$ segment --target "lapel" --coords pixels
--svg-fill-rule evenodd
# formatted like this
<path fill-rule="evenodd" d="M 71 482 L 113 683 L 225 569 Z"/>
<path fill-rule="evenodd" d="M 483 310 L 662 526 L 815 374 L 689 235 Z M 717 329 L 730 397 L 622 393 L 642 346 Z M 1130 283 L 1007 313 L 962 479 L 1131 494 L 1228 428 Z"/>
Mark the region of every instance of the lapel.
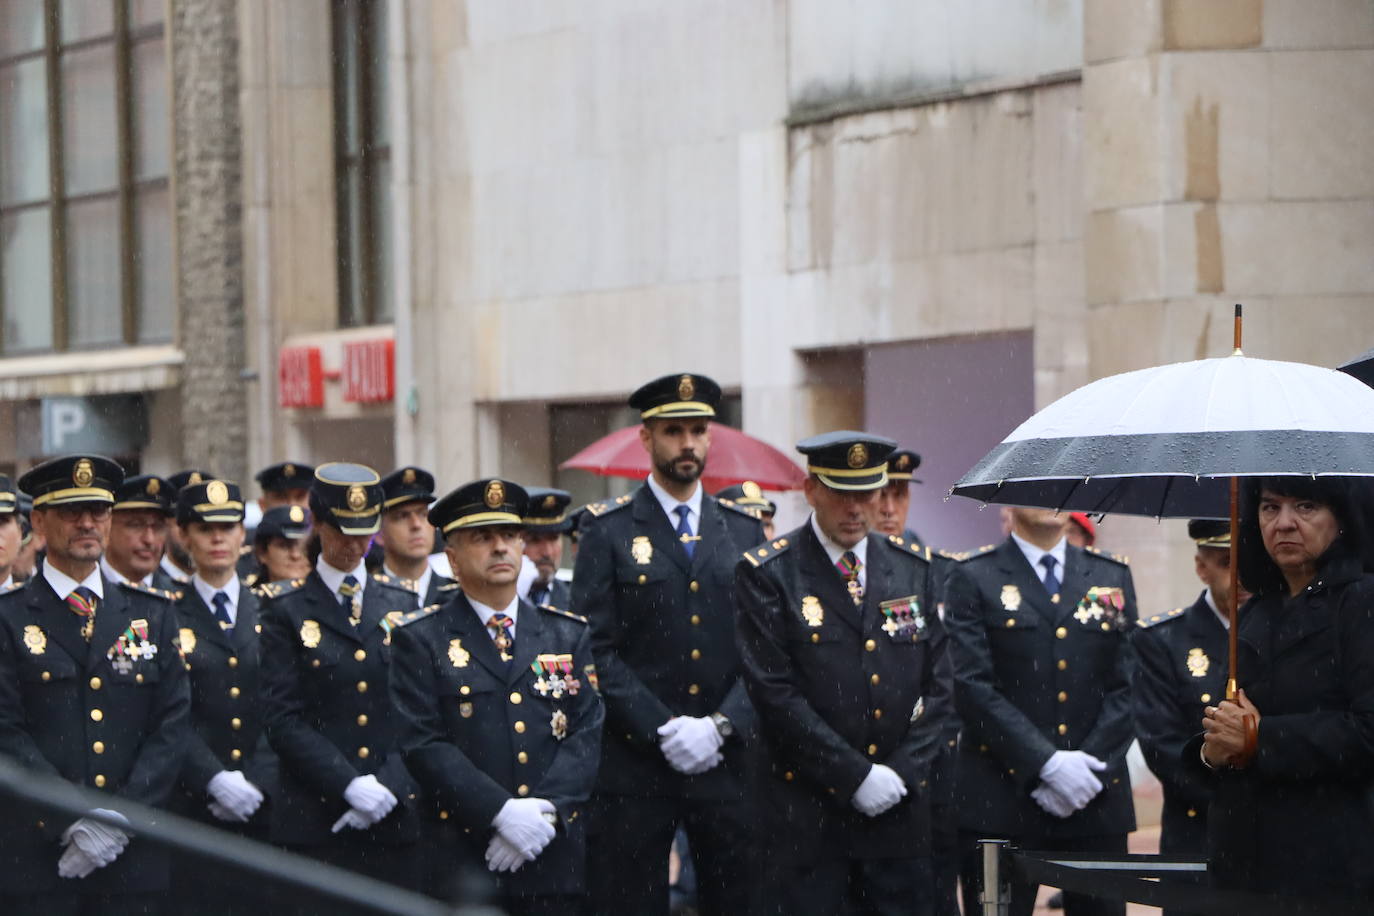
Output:
<path fill-rule="evenodd" d="M 185 621 L 194 632 L 198 638 L 217 644 L 226 649 L 232 649 L 231 640 L 215 618 L 211 609 L 204 601 L 195 587 L 192 585 L 187 587 L 182 599 L 180 610 L 185 616 Z M 242 614 L 243 596 L 249 594 L 247 589 L 241 588 L 239 614 Z"/>
<path fill-rule="evenodd" d="M 306 605 L 304 616 L 314 619 L 324 626 L 354 642 L 362 642 L 360 634 L 348 620 L 348 614 L 323 581 L 317 571 L 312 571 L 301 593 L 305 599 Z"/>
<path fill-rule="evenodd" d="M 235 626 L 229 640 L 235 651 L 240 654 L 255 642 L 257 637 L 258 609 L 258 599 L 249 589 L 241 584 Z"/>
<path fill-rule="evenodd" d="M 685 572 L 689 571 L 689 560 L 675 530 L 654 494 L 645 482 L 635 493 L 631 509 L 635 522 L 634 531 L 646 533 L 657 552 L 663 553 Z M 703 507 L 706 500 L 703 496 Z"/>
<path fill-rule="evenodd" d="M 1072 545 L 1067 545 L 1063 575 L 1061 581 L 1060 601 L 1056 608 L 1056 620 L 1060 621 L 1073 615 L 1077 609 L 1078 602 L 1086 596 L 1089 589 L 1095 584 L 1105 584 L 1091 582 L 1088 568 L 1089 564 L 1086 552 Z M 1041 584 L 1041 592 L 1045 591 Z"/>
<path fill-rule="evenodd" d="M 520 598 L 516 626 L 514 659 L 510 664 L 506 679 L 508 684 L 514 684 L 530 671 L 530 667 L 544 642 L 542 638 L 543 626 L 543 614 L 528 601 Z"/>
<path fill-rule="evenodd" d="M 843 576 L 833 565 L 808 520 L 802 527 L 799 547 L 801 554 L 799 566 L 805 594 L 812 594 L 819 598 L 827 613 L 834 615 L 857 632 L 862 632 L 859 612 L 849 595 Z"/>
<path fill-rule="evenodd" d="M 1215 653 L 1219 647 L 1225 653 L 1227 646 L 1227 631 L 1210 607 L 1207 603 L 1205 590 L 1185 614 L 1191 643 Z"/>
<path fill-rule="evenodd" d="M 90 648 L 80 634 L 80 624 L 62 599 L 58 597 L 40 571 L 26 587 L 30 592 L 28 602 L 30 611 L 38 621 L 42 621 L 41 629 L 79 666 L 84 667 Z"/>
<path fill-rule="evenodd" d="M 98 604 L 93 637 L 89 646 L 86 658 L 86 667 L 91 670 L 104 659 L 108 651 L 128 627 L 130 622 L 129 605 L 127 596 L 119 586 L 106 579 L 104 586 L 105 598 Z"/>
<path fill-rule="evenodd" d="M 1018 545 L 1009 536 L 997 550 L 999 557 L 999 564 L 1004 574 L 1004 582 L 996 586 L 1000 591 L 1001 585 L 1010 584 L 1017 586 L 1024 604 L 1030 604 L 1045 621 L 1053 623 L 1059 615 L 1061 608 L 1053 603 L 1044 586 Z M 1064 586 L 1061 581 L 1061 604 L 1065 601 Z"/>
<path fill-rule="evenodd" d="M 703 492 L 699 524 L 697 533 L 700 539 L 696 543 L 695 551 L 690 562 L 689 573 L 692 578 L 700 578 L 701 572 L 708 564 L 713 554 L 726 539 L 727 535 L 723 513 L 713 498 Z"/>
<path fill-rule="evenodd" d="M 451 638 L 456 637 L 461 638 L 463 647 L 485 668 L 500 680 L 505 681 L 507 673 L 507 664 L 501 660 L 487 629 L 479 619 L 475 610 L 465 596 L 459 592 L 454 598 L 450 606 L 453 612 L 448 615 L 447 628 Z M 517 621 L 517 632 L 521 628 Z"/>

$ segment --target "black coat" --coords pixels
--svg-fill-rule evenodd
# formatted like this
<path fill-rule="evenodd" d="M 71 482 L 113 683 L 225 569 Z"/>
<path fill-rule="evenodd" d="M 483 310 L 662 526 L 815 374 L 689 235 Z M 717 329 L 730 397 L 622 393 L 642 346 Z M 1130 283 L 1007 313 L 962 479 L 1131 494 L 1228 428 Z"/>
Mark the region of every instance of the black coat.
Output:
<path fill-rule="evenodd" d="M 929 768 L 941 744 L 952 696 L 945 632 L 931 599 L 929 564 L 924 551 L 899 539 L 868 535 L 866 591 L 861 609 L 853 604 L 841 573 L 833 566 L 809 523 L 745 554 L 737 569 L 738 629 L 746 683 L 756 710 L 769 761 L 760 771 L 760 802 L 765 834 L 774 838 L 768 855 L 803 864 L 829 858 L 919 857 L 929 853 Z M 852 807 L 852 797 L 875 763 L 890 766 L 905 782 L 910 793 L 888 812 L 870 819 Z M 907 597 L 918 603 L 921 627 L 887 632 L 881 603 Z"/>
<path fill-rule="evenodd" d="M 414 784 L 395 745 L 399 725 L 389 698 L 390 628 L 394 620 L 414 610 L 414 594 L 370 579 L 364 588 L 361 619 L 357 628 L 315 570 L 306 579 L 268 585 L 261 613 L 262 704 L 267 736 L 280 761 L 279 791 L 270 811 L 273 842 L 297 845 L 405 845 L 418 839 Z M 350 808 L 342 794 L 354 777 L 372 774 L 397 797 L 399 804 L 385 819 L 365 831 L 346 828 L 334 835 L 330 827 Z"/>
<path fill-rule="evenodd" d="M 104 583 L 104 598 L 98 606 L 93 637 L 89 645 L 80 634 L 82 623 L 39 573 L 23 586 L 0 595 L 0 752 L 28 768 L 147 805 L 166 805 L 181 767 L 188 733 L 189 694 L 184 667 L 177 651 L 177 628 L 172 604 L 165 595 L 139 585 Z M 0 815 L 0 894 L 31 894 L 58 888 L 57 863 L 61 853 L 60 836 L 73 820 L 10 800 Z M 168 886 L 167 851 L 134 838 L 116 861 L 78 882 L 62 881 L 84 895 L 160 891 Z M 136 621 L 146 621 L 148 641 L 158 648 L 152 658 L 116 656 L 116 666 L 106 654 Z"/>
<path fill-rule="evenodd" d="M 733 579 L 735 563 L 744 550 L 763 540 L 761 524 L 755 516 L 703 494 L 700 523 L 694 555 L 690 561 L 661 506 L 646 483 L 629 496 L 589 507 L 592 517 L 581 535 L 572 590 L 573 611 L 588 617 L 606 716 L 598 792 L 609 794 L 723 799 L 741 796 L 747 747 L 753 735 L 754 715 L 740 678 L 739 654 L 735 644 Z M 730 719 L 738 736 L 723 745 L 724 762 L 703 775 L 685 776 L 672 769 L 659 749 L 658 728 L 674 716 L 704 717 L 718 711 Z"/>
<path fill-rule="evenodd" d="M 1162 784 L 1164 801 L 1161 823 L 1160 852 L 1175 855 L 1205 855 L 1210 781 L 1183 764 L 1182 749 L 1200 731 L 1204 707 L 1224 698 L 1228 649 L 1227 630 L 1205 600 L 1205 591 L 1191 607 L 1141 618 L 1133 638 L 1137 662 L 1132 694 L 1135 728 L 1146 763 Z"/>
<path fill-rule="evenodd" d="M 422 607 L 426 607 L 446 602 L 452 598 L 459 589 L 458 583 L 454 579 L 442 576 L 436 572 L 431 575 Z"/>
<path fill-rule="evenodd" d="M 1206 770 L 1199 758 L 1201 738 L 1194 738 L 1182 751 L 1183 766 L 1214 787 L 1209 816 L 1209 848 L 1214 878 L 1223 886 L 1303 895 L 1374 896 L 1374 576 L 1362 574 L 1358 561 L 1336 558 L 1295 598 L 1274 596 L 1252 599 L 1241 613 L 1239 639 L 1239 683 L 1260 713 L 1258 753 L 1246 770 Z"/>
<path fill-rule="evenodd" d="M 1136 603 L 1131 574 L 1124 562 L 1069 545 L 1066 550 L 1059 603 L 1055 605 L 1017 544 L 1010 537 L 1000 545 L 975 554 L 951 571 L 945 594 L 946 624 L 951 634 L 957 708 L 962 724 L 956 793 L 963 829 L 1009 837 L 1056 838 L 1127 833 L 1134 829 L 1134 810 L 1125 755 L 1133 736 L 1130 700 L 1132 656 L 1128 633 L 1136 624 Z M 1109 769 L 1097 775 L 1105 787 L 1084 809 L 1063 820 L 1045 813 L 1031 797 L 1043 765 L 1057 750 L 1082 750 L 1107 763 Z M 1122 589 L 1124 609 L 1109 619 L 1081 612 L 1077 604 L 1095 586 Z"/>
<path fill-rule="evenodd" d="M 604 711 L 595 689 L 595 672 L 586 622 L 565 612 L 537 608 L 522 599 L 517 613 L 513 661 L 502 662 L 489 634 L 465 596 L 459 594 L 443 605 L 408 614 L 395 632 L 395 660 L 391 691 L 400 721 L 400 745 L 408 766 L 433 808 L 440 841 L 458 846 L 462 857 L 479 868 L 494 831 L 490 824 L 505 803 L 515 797 L 547 798 L 558 811 L 558 835 L 537 859 L 510 876 L 497 876 L 505 891 L 523 894 L 573 894 L 582 892 L 585 869 L 584 805 L 595 784 Z M 535 686 L 543 678 L 532 669 L 540 655 L 570 655 L 575 687 L 556 696 Z"/>

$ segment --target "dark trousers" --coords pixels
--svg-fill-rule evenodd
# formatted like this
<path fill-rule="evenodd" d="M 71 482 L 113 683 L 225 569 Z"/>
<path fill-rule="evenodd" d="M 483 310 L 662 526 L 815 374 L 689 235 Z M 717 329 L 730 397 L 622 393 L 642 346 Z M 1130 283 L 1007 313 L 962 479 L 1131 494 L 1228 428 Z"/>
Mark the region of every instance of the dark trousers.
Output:
<path fill-rule="evenodd" d="M 590 802 L 587 864 L 590 912 L 600 914 L 623 913 L 647 916 L 669 913 L 668 860 L 673 837 L 679 825 L 686 830 L 697 878 L 698 911 L 706 916 L 748 913 L 754 844 L 747 802 L 739 801 L 702 801 L 689 799 L 602 795 Z"/>
<path fill-rule="evenodd" d="M 803 865 L 768 864 L 756 911 L 760 914 L 834 916 L 932 916 L 931 863 L 929 857 L 898 859 L 855 859 L 841 858 Z"/>
<path fill-rule="evenodd" d="M 1041 836 L 1003 837 L 1020 849 L 1068 853 L 1123 854 L 1127 852 L 1127 838 L 1125 834 L 1065 838 L 1050 838 Z M 966 913 L 977 913 L 982 885 L 982 861 L 978 839 L 991 838 L 987 833 L 980 834 L 962 831 L 962 856 L 961 879 Z M 1064 916 L 1125 916 L 1124 901 L 1102 899 L 1079 893 L 1064 891 Z M 1039 886 L 1028 882 L 1010 881 L 1011 897 L 1010 916 L 1031 916 Z"/>
<path fill-rule="evenodd" d="M 960 833 L 957 826 L 957 812 L 953 805 L 932 805 L 931 822 L 931 890 L 933 916 L 959 916 L 958 885 L 961 857 Z"/>

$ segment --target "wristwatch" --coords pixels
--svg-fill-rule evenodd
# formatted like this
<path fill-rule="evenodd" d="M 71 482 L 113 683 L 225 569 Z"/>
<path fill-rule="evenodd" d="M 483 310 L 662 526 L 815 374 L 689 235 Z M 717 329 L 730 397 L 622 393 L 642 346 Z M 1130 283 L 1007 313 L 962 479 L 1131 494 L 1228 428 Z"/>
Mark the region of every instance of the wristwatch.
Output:
<path fill-rule="evenodd" d="M 729 739 L 735 732 L 733 725 L 728 718 L 719 712 L 714 712 L 710 717 L 714 724 L 720 737 L 724 740 Z"/>

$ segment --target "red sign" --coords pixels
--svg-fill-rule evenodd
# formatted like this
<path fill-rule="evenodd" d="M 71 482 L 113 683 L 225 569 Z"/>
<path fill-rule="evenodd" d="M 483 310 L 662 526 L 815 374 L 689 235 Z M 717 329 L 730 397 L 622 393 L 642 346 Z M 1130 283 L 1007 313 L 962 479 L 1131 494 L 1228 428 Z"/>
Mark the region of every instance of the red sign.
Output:
<path fill-rule="evenodd" d="M 374 403 L 392 401 L 394 396 L 394 341 L 390 339 L 381 339 L 344 344 L 343 371 L 345 386 L 344 400 L 351 402 Z"/>
<path fill-rule="evenodd" d="M 320 348 L 311 346 L 283 347 L 279 352 L 279 405 L 284 408 L 315 408 L 324 406 L 323 370 Z"/>

